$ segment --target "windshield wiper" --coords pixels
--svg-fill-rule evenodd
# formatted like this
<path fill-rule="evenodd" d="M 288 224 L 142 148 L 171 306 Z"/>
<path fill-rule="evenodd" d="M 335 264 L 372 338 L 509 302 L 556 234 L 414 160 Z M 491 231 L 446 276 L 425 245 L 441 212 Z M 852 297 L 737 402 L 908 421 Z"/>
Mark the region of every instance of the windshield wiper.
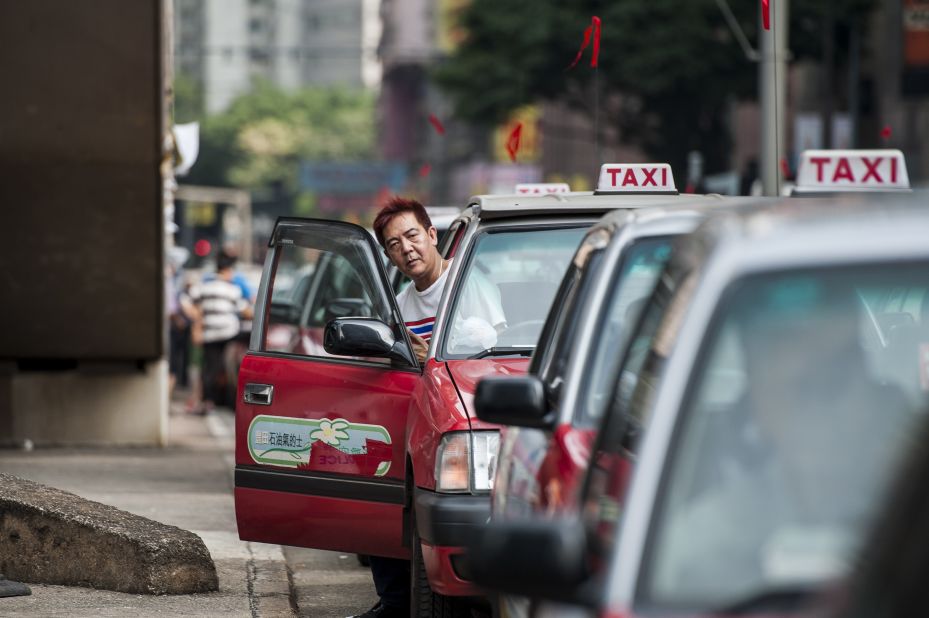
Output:
<path fill-rule="evenodd" d="M 816 591 L 812 586 L 799 586 L 769 588 L 754 592 L 714 610 L 713 615 L 719 615 L 738 614 L 763 610 L 793 609 L 803 604 L 811 598 Z"/>
<path fill-rule="evenodd" d="M 530 357 L 534 350 L 534 348 L 526 347 L 491 347 L 480 352 L 470 357 L 473 359 L 478 359 L 487 357 L 506 356 L 519 356 Z"/>

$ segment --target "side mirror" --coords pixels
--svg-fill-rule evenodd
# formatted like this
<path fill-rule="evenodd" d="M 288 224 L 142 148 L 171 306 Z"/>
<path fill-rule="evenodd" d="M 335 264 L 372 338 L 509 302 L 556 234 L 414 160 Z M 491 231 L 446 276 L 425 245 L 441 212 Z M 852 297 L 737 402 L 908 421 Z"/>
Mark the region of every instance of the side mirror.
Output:
<path fill-rule="evenodd" d="M 386 324 L 375 318 L 354 318 L 348 317 L 333 319 L 326 324 L 323 343 L 325 351 L 330 354 L 340 356 L 370 357 L 387 358 L 405 363 L 411 366 L 417 366 L 406 344 L 396 341 L 392 329 Z"/>
<path fill-rule="evenodd" d="M 594 602 L 587 565 L 587 537 L 583 524 L 577 520 L 531 520 L 515 522 L 491 522 L 477 534 L 468 549 L 466 560 L 474 581 L 482 587 L 508 594 L 547 600 L 591 606 Z"/>
<path fill-rule="evenodd" d="M 536 428 L 553 428 L 555 419 L 554 415 L 548 408 L 543 384 L 537 376 L 531 375 L 522 376 L 495 376 L 485 378 L 478 383 L 475 393 L 474 403 L 477 416 L 484 421 L 497 424 Z"/>

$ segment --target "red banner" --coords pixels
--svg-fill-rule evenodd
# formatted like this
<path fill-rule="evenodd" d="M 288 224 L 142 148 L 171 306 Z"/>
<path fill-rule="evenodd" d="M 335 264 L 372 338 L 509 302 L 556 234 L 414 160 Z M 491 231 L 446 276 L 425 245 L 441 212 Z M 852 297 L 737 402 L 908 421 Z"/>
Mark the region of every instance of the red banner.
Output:
<path fill-rule="evenodd" d="M 511 132 L 507 140 L 505 147 L 510 157 L 511 161 L 515 162 L 520 145 L 521 136 L 523 125 L 520 121 L 516 125 Z"/>
<path fill-rule="evenodd" d="M 585 29 L 583 42 L 573 61 L 568 68 L 569 70 L 575 67 L 582 58 L 583 53 L 593 40 L 593 45 L 590 66 L 595 68 L 598 67 L 598 61 L 600 49 L 601 27 L 601 19 L 597 16 L 593 16 L 591 20 L 591 24 Z"/>

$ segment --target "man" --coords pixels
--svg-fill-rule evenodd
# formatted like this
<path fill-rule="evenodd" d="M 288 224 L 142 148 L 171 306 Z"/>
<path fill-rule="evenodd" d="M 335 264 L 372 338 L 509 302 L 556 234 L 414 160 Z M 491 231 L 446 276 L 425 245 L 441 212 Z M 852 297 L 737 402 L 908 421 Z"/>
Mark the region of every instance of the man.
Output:
<path fill-rule="evenodd" d="M 437 232 L 423 206 L 417 201 L 394 197 L 378 214 L 373 225 L 376 237 L 390 260 L 402 273 L 411 279 L 412 283 L 397 295 L 397 302 L 403 319 L 410 331 L 415 354 L 421 362 L 425 359 L 431 337 L 439 302 L 445 285 L 450 262 L 442 258 L 437 249 L 438 239 Z"/>
<path fill-rule="evenodd" d="M 252 318 L 252 310 L 240 287 L 233 282 L 235 258 L 223 251 L 217 258 L 217 270 L 215 278 L 206 281 L 190 292 L 198 311 L 202 329 L 203 357 L 202 373 L 201 377 L 203 401 L 197 412 L 203 414 L 209 412 L 217 401 L 222 401 L 225 374 L 224 357 L 226 345 L 238 335 L 240 328 L 240 317 Z"/>
<path fill-rule="evenodd" d="M 392 263 L 411 280 L 411 284 L 397 295 L 397 303 L 403 320 L 409 331 L 415 354 L 421 363 L 426 359 L 440 300 L 448 277 L 450 261 L 443 259 L 438 250 L 438 234 L 422 204 L 414 200 L 395 197 L 384 206 L 374 220 L 373 227 L 377 239 Z M 372 556 L 370 562 L 376 589 L 381 601 L 360 617 L 390 618 L 409 615 L 410 595 L 410 561 L 376 557 Z M 489 280 L 479 285 L 469 285 L 462 301 L 468 315 L 477 316 L 493 327 L 504 329 L 505 320 L 500 303 L 499 291 Z"/>

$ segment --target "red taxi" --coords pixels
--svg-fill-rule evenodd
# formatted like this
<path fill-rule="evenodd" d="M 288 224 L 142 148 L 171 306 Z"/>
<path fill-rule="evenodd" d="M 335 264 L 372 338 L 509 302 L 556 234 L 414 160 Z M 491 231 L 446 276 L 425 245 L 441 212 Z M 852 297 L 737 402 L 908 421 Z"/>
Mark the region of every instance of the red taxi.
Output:
<path fill-rule="evenodd" d="M 452 262 L 425 364 L 416 361 L 381 259 L 382 251 L 365 229 L 348 223 L 289 218 L 279 220 L 272 235 L 256 308 L 256 322 L 249 350 L 240 368 L 236 414 L 235 500 L 240 539 L 412 559 L 414 582 L 428 581 L 427 588 L 413 587 L 413 607 L 439 608 L 453 601 L 446 598 L 478 594 L 462 567 L 461 555 L 470 531 L 487 521 L 499 440 L 498 428 L 474 417 L 472 393 L 479 378 L 524 373 L 554 293 L 585 230 L 616 202 L 590 194 L 475 197 L 447 233 L 439 249 Z M 295 304 L 296 295 L 275 295 L 277 275 L 310 268 L 328 274 L 325 285 Z M 468 314 L 475 288 L 498 304 L 506 325 L 498 331 Z M 292 336 L 278 336 L 284 327 Z"/>

